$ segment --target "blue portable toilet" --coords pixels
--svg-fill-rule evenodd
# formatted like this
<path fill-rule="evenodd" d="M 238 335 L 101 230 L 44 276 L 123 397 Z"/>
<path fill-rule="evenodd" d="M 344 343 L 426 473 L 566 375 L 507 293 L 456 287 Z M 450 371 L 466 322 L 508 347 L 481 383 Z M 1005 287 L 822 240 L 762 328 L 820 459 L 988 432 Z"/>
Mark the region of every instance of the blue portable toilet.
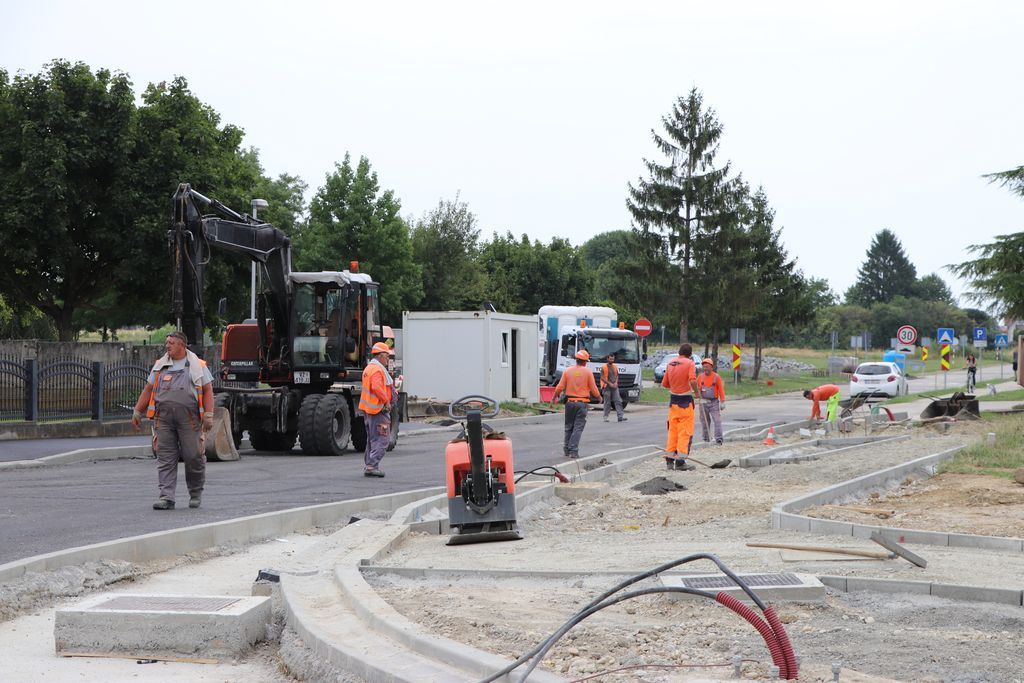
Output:
<path fill-rule="evenodd" d="M 884 352 L 883 357 L 883 361 L 888 362 L 894 362 L 905 374 L 906 370 L 905 364 L 906 354 L 892 350 Z"/>

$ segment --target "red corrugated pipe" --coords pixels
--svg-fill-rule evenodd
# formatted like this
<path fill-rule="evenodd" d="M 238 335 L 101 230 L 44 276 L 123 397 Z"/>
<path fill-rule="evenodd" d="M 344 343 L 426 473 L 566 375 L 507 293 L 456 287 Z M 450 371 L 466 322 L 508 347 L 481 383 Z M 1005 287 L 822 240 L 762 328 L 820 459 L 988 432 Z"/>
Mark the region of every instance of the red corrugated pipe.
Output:
<path fill-rule="evenodd" d="M 730 609 L 750 623 L 762 636 L 770 651 L 774 664 L 780 669 L 780 676 L 784 679 L 789 679 L 789 669 L 785 654 L 776 634 L 772 627 L 751 608 L 736 598 L 724 592 L 718 592 L 715 598 L 717 602 Z"/>

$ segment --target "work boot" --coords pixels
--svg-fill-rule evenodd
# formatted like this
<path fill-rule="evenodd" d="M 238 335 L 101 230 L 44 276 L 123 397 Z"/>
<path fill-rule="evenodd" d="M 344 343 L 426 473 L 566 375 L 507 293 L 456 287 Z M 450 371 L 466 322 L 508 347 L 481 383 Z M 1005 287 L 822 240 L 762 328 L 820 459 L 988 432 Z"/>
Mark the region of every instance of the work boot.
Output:
<path fill-rule="evenodd" d="M 169 510 L 174 509 L 175 505 L 174 501 L 162 498 L 155 502 L 152 506 L 154 510 Z"/>
<path fill-rule="evenodd" d="M 189 508 L 195 509 L 201 507 L 201 496 L 197 494 L 191 496 L 189 503 Z"/>
<path fill-rule="evenodd" d="M 667 456 L 663 456 L 666 463 L 667 468 L 671 470 L 676 468 L 674 467 L 675 463 L 675 452 L 667 452 L 670 454 Z"/>
<path fill-rule="evenodd" d="M 603 419 L 604 422 L 609 422 L 609 419 L 606 415 Z"/>
<path fill-rule="evenodd" d="M 687 463 L 685 459 L 679 459 L 676 461 L 677 469 L 684 471 L 689 471 L 696 470 L 696 466 L 691 464 Z"/>
<path fill-rule="evenodd" d="M 364 476 L 369 477 L 373 477 L 382 478 L 386 475 L 378 469 L 364 469 Z"/>
<path fill-rule="evenodd" d="M 629 419 L 623 416 L 621 417 L 619 417 L 617 421 L 620 422 L 628 421 L 626 420 Z"/>
<path fill-rule="evenodd" d="M 716 444 L 719 445 L 723 445 L 723 439 L 716 439 Z"/>

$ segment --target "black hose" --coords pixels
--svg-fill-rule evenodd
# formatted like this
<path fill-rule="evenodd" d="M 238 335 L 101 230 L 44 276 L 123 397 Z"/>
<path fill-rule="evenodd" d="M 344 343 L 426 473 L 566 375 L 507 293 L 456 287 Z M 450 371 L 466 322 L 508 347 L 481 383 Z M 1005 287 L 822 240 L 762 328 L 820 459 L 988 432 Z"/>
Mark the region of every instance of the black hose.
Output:
<path fill-rule="evenodd" d="M 707 553 L 698 553 L 680 558 L 661 565 L 645 572 L 629 577 L 593 600 L 576 614 L 580 614 L 599 604 L 607 598 L 630 585 L 678 566 L 702 559 L 710 560 L 750 597 L 753 602 L 763 611 L 768 607 L 749 587 L 746 583 L 714 555 Z M 506 674 L 528 661 L 546 645 L 547 639 L 529 652 L 523 655 L 512 663 L 501 670 L 479 681 L 478 683 L 491 683 Z"/>
<path fill-rule="evenodd" d="M 513 473 L 520 476 L 514 480 L 514 483 L 518 483 L 528 475 L 537 473 L 543 470 L 552 470 L 555 474 L 544 476 L 555 476 L 562 473 L 555 466 L 541 466 L 528 471 L 516 471 Z"/>

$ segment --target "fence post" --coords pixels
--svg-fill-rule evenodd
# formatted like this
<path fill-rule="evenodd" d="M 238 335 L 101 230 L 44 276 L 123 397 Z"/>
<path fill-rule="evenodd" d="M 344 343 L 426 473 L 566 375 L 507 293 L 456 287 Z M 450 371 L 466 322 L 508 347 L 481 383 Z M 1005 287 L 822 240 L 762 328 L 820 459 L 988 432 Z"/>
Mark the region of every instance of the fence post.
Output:
<path fill-rule="evenodd" d="M 36 359 L 28 359 L 24 361 L 26 373 L 25 386 L 26 393 L 25 400 L 25 420 L 31 422 L 38 421 L 39 399 L 38 372 L 38 365 Z"/>
<path fill-rule="evenodd" d="M 104 387 L 105 379 L 104 364 L 101 362 L 92 362 L 93 385 L 92 398 L 92 419 L 102 422 L 104 418 L 103 410 L 104 402 Z"/>

